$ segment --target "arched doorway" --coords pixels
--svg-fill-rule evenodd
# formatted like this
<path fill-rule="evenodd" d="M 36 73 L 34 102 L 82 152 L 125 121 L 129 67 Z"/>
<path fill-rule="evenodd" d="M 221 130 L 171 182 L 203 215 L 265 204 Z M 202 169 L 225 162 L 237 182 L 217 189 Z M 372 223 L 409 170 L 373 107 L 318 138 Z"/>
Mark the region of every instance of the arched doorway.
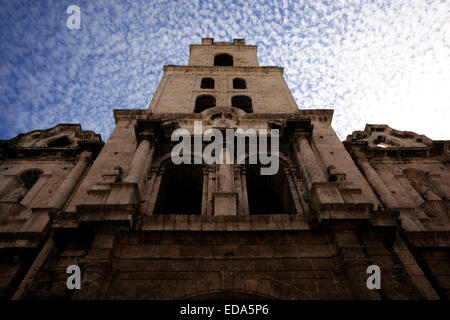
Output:
<path fill-rule="evenodd" d="M 250 215 L 269 214 L 291 214 L 295 212 L 290 187 L 281 162 L 278 172 L 274 175 L 262 175 L 260 171 L 262 165 L 256 164 L 248 164 L 246 178 L 248 202 Z"/>
<path fill-rule="evenodd" d="M 201 215 L 202 197 L 202 189 L 203 181 L 202 166 L 197 164 L 186 164 L 176 165 L 170 162 L 166 167 L 158 193 L 154 214 L 178 214 Z"/>

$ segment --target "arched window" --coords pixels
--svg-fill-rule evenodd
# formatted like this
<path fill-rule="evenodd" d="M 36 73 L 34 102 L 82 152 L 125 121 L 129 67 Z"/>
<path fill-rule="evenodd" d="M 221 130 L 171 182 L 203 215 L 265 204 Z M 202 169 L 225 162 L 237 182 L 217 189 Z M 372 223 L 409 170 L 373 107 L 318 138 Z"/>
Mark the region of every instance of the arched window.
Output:
<path fill-rule="evenodd" d="M 61 148 L 66 147 L 72 144 L 72 142 L 67 136 L 63 136 L 63 137 L 58 138 L 47 143 L 47 146 L 51 148 Z"/>
<path fill-rule="evenodd" d="M 246 177 L 248 201 L 250 215 L 267 214 L 291 214 L 295 212 L 293 205 L 291 192 L 286 175 L 280 163 L 280 167 L 276 175 L 261 175 L 260 170 L 261 166 L 257 164 L 251 164 L 247 166 L 247 172 Z"/>
<path fill-rule="evenodd" d="M 202 78 L 201 83 L 201 89 L 214 89 L 215 85 L 215 82 L 213 78 Z"/>
<path fill-rule="evenodd" d="M 202 166 L 197 164 L 185 165 L 187 164 L 176 165 L 172 163 L 169 163 L 166 168 L 161 183 L 158 194 L 157 202 L 155 208 L 155 214 L 176 214 L 201 215 L 203 178 Z"/>
<path fill-rule="evenodd" d="M 247 89 L 246 82 L 244 79 L 239 78 L 235 78 L 234 80 L 233 78 L 233 89 Z"/>
<path fill-rule="evenodd" d="M 36 169 L 32 169 L 24 172 L 18 176 L 15 177 L 11 184 L 9 184 L 0 197 L 2 202 L 11 202 L 20 203 L 22 200 L 38 180 L 43 171 Z"/>
<path fill-rule="evenodd" d="M 214 66 L 233 66 L 233 58 L 231 55 L 227 54 L 218 54 L 220 55 L 216 55 L 214 59 Z"/>
<path fill-rule="evenodd" d="M 210 95 L 201 95 L 196 98 L 195 107 L 194 113 L 199 113 L 209 108 L 215 107 L 216 105 L 216 99 L 214 96 Z"/>
<path fill-rule="evenodd" d="M 252 102 L 251 98 L 247 96 L 240 95 L 238 96 L 234 96 L 231 101 L 232 107 L 240 108 L 241 109 L 248 113 L 252 113 L 253 111 L 252 106 Z"/>

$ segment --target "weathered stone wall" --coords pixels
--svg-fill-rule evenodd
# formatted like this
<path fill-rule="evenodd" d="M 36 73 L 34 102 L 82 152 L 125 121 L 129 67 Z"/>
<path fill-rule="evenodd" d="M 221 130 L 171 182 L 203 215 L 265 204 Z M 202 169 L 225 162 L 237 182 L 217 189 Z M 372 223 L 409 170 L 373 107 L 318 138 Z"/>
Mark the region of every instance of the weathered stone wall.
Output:
<path fill-rule="evenodd" d="M 250 293 L 267 297 L 288 299 L 303 298 L 337 298 L 337 293 L 342 290 L 337 287 L 339 274 L 334 272 L 332 257 L 333 249 L 323 234 L 316 234 L 296 232 L 259 232 L 255 233 L 235 232 L 189 232 L 165 233 L 155 232 L 142 234 L 132 233 L 127 235 L 120 247 L 115 268 L 117 272 L 107 293 L 107 298 L 124 299 L 130 298 L 141 299 L 170 299 L 183 298 L 221 291 L 233 291 Z M 132 287 L 132 291 L 124 289 Z"/>
<path fill-rule="evenodd" d="M 55 252 L 37 276 L 35 285 L 28 293 L 30 298 L 51 298 L 61 297 L 107 299 L 216 299 L 220 298 L 311 299 L 416 299 L 426 298 L 413 283 L 412 278 L 406 271 L 403 262 L 395 255 L 387 234 L 376 232 L 365 232 L 360 236 L 352 232 L 334 232 L 330 230 L 297 230 L 242 232 L 204 231 L 183 231 L 123 232 L 99 234 L 91 244 L 88 236 L 72 235 L 69 242 L 59 253 Z M 72 264 L 87 266 L 97 265 L 94 272 L 92 267 L 84 269 L 86 279 L 96 279 L 91 285 L 76 292 L 65 290 L 65 267 Z M 375 263 L 383 269 L 382 291 L 370 291 L 365 287 L 366 263 Z M 352 241 L 359 237 L 362 246 L 358 247 Z M 105 259 L 105 252 L 110 256 L 107 263 Z M 361 260 L 367 262 L 360 267 Z M 216 226 L 224 223 L 217 221 Z"/>
<path fill-rule="evenodd" d="M 22 134 L 10 140 L 0 141 L 1 158 L 0 167 L 0 256 L 2 272 L 0 274 L 0 297 L 11 297 L 15 292 L 29 270 L 32 264 L 51 232 L 51 216 L 64 208 L 80 182 L 91 159 L 95 157 L 97 151 L 103 144 L 99 136 L 90 131 L 83 131 L 79 125 L 62 124 L 46 130 L 37 130 L 26 134 Z"/>
<path fill-rule="evenodd" d="M 423 267 L 430 276 L 430 280 L 436 288 L 436 290 L 442 298 L 450 299 L 450 255 L 448 247 L 444 247 L 442 248 L 428 248 L 420 249 L 418 253 L 419 258 L 423 264 Z"/>
<path fill-rule="evenodd" d="M 42 171 L 39 180 L 20 203 L 0 203 L 0 297 L 11 299 L 181 299 L 250 299 L 448 299 L 450 273 L 449 160 L 450 146 L 449 141 L 434 141 L 413 133 L 394 130 L 384 125 L 368 125 L 364 132 L 355 132 L 342 144 L 332 128 L 332 110 L 298 110 L 279 67 L 258 67 L 256 46 L 245 46 L 243 40 L 237 39 L 232 43 L 214 43 L 213 39 L 202 39 L 202 45 L 192 45 L 189 66 L 165 66 L 163 77 L 148 110 L 114 110 L 116 126 L 104 148 L 98 136 L 75 125 L 60 125 L 52 129 L 28 133 L 7 141 L 0 141 L 0 191 L 8 189 L 12 179 L 25 169 L 36 168 Z M 174 171 L 170 155 L 176 142 L 170 140 L 175 128 L 183 128 L 193 133 L 195 121 L 201 121 L 204 129 L 264 129 L 271 134 L 280 130 L 279 175 L 255 179 L 257 170 L 247 162 L 252 157 L 247 144 L 244 163 L 222 164 L 196 164 L 196 170 Z M 250 205 L 250 190 L 268 183 L 276 192 L 253 199 L 253 204 L 272 198 L 277 214 L 262 213 Z M 166 210 L 166 203 L 190 205 L 190 191 L 195 189 L 201 201 L 196 211 L 186 215 Z M 79 265 L 82 273 L 82 290 L 69 290 L 66 285 L 68 265 Z M 369 290 L 366 285 L 367 269 L 372 264 L 381 268 L 381 290 Z M 196 96 L 209 93 L 216 97 L 216 105 L 199 113 L 193 113 Z M 231 107 L 231 98 L 239 93 L 251 96 L 253 113 Z M 213 59 L 217 53 L 228 53 L 234 56 L 234 67 L 213 67 Z M 215 81 L 215 89 L 200 89 L 202 77 L 212 77 Z M 232 82 L 235 77 L 246 79 L 247 89 L 233 89 Z M 183 193 L 176 188 L 184 185 Z"/>
<path fill-rule="evenodd" d="M 108 193 L 110 189 L 108 185 L 102 185 L 102 183 L 111 181 L 110 179 L 116 180 L 128 170 L 129 164 L 134 153 L 137 147 L 133 121 L 118 122 L 110 137 L 80 185 L 70 202 L 66 211 L 75 213 L 77 205 L 84 204 L 103 204 L 106 202 Z M 116 167 L 122 168 L 123 174 L 120 174 Z"/>
<path fill-rule="evenodd" d="M 72 160 L 57 159 L 53 160 L 33 160 L 25 159 L 23 160 L 10 160 L 2 162 L 0 166 L 0 179 L 1 183 L 0 190 L 8 187 L 12 180 L 23 172 L 34 169 L 41 170 L 43 173 L 38 181 L 21 202 L 21 203 L 30 208 L 37 207 L 45 207 L 50 201 L 54 193 L 74 166 L 74 161 Z"/>
<path fill-rule="evenodd" d="M 409 272 L 414 275 L 414 281 L 422 286 L 422 293 L 427 291 L 422 282 L 424 275 L 441 298 L 448 298 L 448 278 L 450 274 L 450 266 L 448 258 L 450 241 L 449 235 L 450 227 L 450 169 L 448 165 L 448 141 L 433 141 L 424 136 L 410 132 L 394 130 L 385 125 L 367 125 L 364 131 L 355 132 L 347 138 L 345 145 L 380 199 L 380 204 L 388 209 L 398 211 L 400 228 L 402 232 L 404 240 L 410 251 L 409 255 L 415 259 L 422 270 L 418 272 L 412 268 Z"/>
<path fill-rule="evenodd" d="M 231 97 L 238 95 L 248 95 L 252 100 L 253 108 L 253 112 L 258 113 L 270 112 L 272 113 L 295 112 L 297 108 L 296 104 L 286 83 L 282 73 L 283 69 L 276 67 L 248 68 L 214 67 L 206 67 L 204 66 L 194 67 L 166 66 L 163 77 L 150 105 L 151 112 L 178 113 L 190 113 L 194 112 L 195 101 L 198 96 L 206 94 L 213 95 L 216 99 L 216 106 L 231 106 Z M 201 78 L 209 77 L 215 80 L 215 89 L 201 89 Z M 233 89 L 233 78 L 241 78 L 245 80 L 247 85 L 247 89 Z"/>
<path fill-rule="evenodd" d="M 205 41 L 200 45 L 190 45 L 190 53 L 189 66 L 214 66 L 214 57 L 218 54 L 226 53 L 233 56 L 233 66 L 238 67 L 258 67 L 259 65 L 257 57 L 257 46 L 245 45 L 245 41 L 239 39 L 235 39 L 234 43 L 224 42 Z"/>

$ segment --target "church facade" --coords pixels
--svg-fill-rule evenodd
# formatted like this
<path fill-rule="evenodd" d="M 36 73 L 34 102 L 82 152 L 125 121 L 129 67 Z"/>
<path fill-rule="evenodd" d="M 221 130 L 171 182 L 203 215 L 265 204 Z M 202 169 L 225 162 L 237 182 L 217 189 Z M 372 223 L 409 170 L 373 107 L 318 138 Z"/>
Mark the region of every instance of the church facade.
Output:
<path fill-rule="evenodd" d="M 82 130 L 80 125 L 62 124 L 46 130 L 36 130 L 0 142 L 0 298 L 5 299 L 283 299 L 448 299 L 450 295 L 450 141 L 434 141 L 417 133 L 395 130 L 386 125 L 370 125 L 340 141 L 331 126 L 333 110 L 298 108 L 285 81 L 282 67 L 259 66 L 256 46 L 246 44 L 242 38 L 229 42 L 218 42 L 205 37 L 201 44 L 191 45 L 189 63 L 185 66 L 167 65 L 160 83 L 148 109 L 114 110 L 116 127 L 105 144 L 95 132 Z M 237 133 L 232 139 L 243 137 L 244 149 L 233 143 L 230 150 L 223 149 L 230 161 L 215 162 L 205 161 L 205 153 L 216 156 L 227 143 L 224 139 L 213 152 L 203 134 L 208 131 L 219 134 Z M 67 288 L 68 266 L 78 266 L 81 273 L 80 289 Z M 267 140 L 276 142 L 262 151 L 251 130 L 265 133 Z M 194 149 L 178 152 L 186 161 L 175 164 L 173 155 L 182 139 Z M 369 288 L 372 267 L 377 266 L 381 286 Z M 260 159 L 276 161 L 276 172 L 261 174 L 268 164 Z M 186 134 L 174 139 L 177 130 Z"/>

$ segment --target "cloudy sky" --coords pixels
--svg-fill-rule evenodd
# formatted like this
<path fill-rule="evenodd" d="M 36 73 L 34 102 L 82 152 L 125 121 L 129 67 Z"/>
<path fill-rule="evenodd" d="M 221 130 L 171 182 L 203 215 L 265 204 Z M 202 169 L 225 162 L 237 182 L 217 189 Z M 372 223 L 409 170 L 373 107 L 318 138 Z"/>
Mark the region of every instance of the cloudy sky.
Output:
<path fill-rule="evenodd" d="M 397 129 L 414 131 L 434 139 L 450 139 L 450 0 L 338 1 L 334 0 L 230 1 L 126 1 L 96 0 L 44 1 L 0 0 L 0 139 L 7 139 L 31 130 L 48 128 L 60 123 L 81 123 L 84 129 L 96 130 L 106 140 L 114 126 L 112 109 L 131 108 L 147 108 L 162 75 L 162 66 L 168 64 L 186 65 L 188 61 L 189 43 L 200 43 L 202 37 L 213 37 L 217 41 L 230 41 L 234 38 L 245 38 L 248 44 L 258 44 L 260 65 L 283 65 L 287 82 L 300 108 L 335 108 L 333 126 L 342 140 L 354 130 L 362 130 L 366 123 L 386 123 Z M 73 3 L 81 8 L 81 30 L 68 30 L 66 8 Z"/>

